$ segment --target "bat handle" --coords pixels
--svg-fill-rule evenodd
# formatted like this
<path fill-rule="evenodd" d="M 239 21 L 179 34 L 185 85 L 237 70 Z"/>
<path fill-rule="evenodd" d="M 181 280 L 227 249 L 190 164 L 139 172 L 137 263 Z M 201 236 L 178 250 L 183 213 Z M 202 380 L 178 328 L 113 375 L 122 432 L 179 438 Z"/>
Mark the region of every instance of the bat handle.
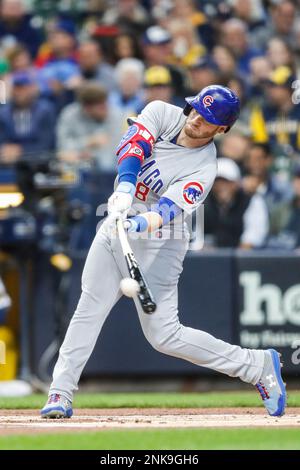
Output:
<path fill-rule="evenodd" d="M 129 244 L 125 230 L 123 224 L 123 220 L 120 218 L 118 218 L 117 221 L 117 226 L 119 237 L 119 238 L 124 256 L 126 256 L 130 253 L 132 252 L 131 248 Z"/>

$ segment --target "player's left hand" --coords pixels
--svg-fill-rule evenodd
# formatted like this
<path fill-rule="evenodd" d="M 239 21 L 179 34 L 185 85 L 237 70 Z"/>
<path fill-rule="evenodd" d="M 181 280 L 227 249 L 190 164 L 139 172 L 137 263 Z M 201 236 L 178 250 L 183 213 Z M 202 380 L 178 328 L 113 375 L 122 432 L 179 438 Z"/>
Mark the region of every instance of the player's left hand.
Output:
<path fill-rule="evenodd" d="M 132 204 L 135 187 L 132 183 L 124 182 L 119 184 L 116 190 L 110 197 L 108 200 L 108 214 L 116 214 L 121 215 L 125 219 L 130 209 Z"/>

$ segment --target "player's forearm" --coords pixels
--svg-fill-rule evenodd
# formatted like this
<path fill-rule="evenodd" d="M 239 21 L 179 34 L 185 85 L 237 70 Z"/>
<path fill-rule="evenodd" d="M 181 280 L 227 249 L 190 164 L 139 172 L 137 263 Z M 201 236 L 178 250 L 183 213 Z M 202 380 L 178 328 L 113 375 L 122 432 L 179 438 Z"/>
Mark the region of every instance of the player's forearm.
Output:
<path fill-rule="evenodd" d="M 118 172 L 119 178 L 118 176 L 119 183 L 129 183 L 133 185 L 135 187 L 136 185 L 138 172 L 140 171 L 141 167 L 141 161 L 140 159 L 136 157 L 131 156 L 127 158 L 122 160 L 118 165 Z"/>
<path fill-rule="evenodd" d="M 142 214 L 138 216 L 133 217 L 129 220 L 131 224 L 130 228 L 129 226 L 129 231 L 140 232 L 144 232 L 146 231 L 151 232 L 156 230 L 162 226 L 163 224 L 163 219 L 158 213 L 150 211 Z"/>
<path fill-rule="evenodd" d="M 182 209 L 178 206 L 171 200 L 163 196 L 154 207 L 152 210 L 135 217 L 130 218 L 127 227 L 128 231 L 133 232 L 143 232 L 147 231 L 150 232 L 154 231 L 173 220 L 176 216 L 182 213 Z"/>

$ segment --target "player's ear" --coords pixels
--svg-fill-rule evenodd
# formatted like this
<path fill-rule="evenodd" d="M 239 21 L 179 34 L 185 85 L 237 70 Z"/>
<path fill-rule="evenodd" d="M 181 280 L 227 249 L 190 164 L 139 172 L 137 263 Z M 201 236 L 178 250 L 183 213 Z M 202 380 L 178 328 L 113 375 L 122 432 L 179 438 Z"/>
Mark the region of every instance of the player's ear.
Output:
<path fill-rule="evenodd" d="M 227 126 L 220 126 L 218 130 L 218 133 L 222 134 L 226 132 L 227 128 Z"/>

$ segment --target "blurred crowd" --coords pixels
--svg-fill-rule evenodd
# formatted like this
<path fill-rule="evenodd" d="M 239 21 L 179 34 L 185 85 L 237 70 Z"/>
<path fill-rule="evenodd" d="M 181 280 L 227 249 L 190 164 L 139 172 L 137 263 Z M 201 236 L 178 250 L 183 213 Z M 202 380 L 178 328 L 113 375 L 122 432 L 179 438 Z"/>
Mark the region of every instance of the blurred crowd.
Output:
<path fill-rule="evenodd" d="M 0 109 L 0 164 L 13 165 L 23 158 L 56 157 L 79 167 L 88 165 L 103 173 L 116 172 L 115 149 L 127 126 L 126 117 L 138 114 L 148 102 L 158 99 L 184 107 L 184 97 L 198 93 L 205 86 L 218 83 L 230 87 L 239 95 L 242 105 L 241 117 L 231 131 L 218 139 L 219 173 L 205 208 L 205 231 L 210 244 L 222 247 L 263 248 L 300 248 L 300 92 L 299 72 L 300 64 L 300 0 L 115 0 L 55 1 L 51 14 L 44 9 L 52 2 L 28 0 L 1 0 L 0 5 L 0 81 Z"/>

